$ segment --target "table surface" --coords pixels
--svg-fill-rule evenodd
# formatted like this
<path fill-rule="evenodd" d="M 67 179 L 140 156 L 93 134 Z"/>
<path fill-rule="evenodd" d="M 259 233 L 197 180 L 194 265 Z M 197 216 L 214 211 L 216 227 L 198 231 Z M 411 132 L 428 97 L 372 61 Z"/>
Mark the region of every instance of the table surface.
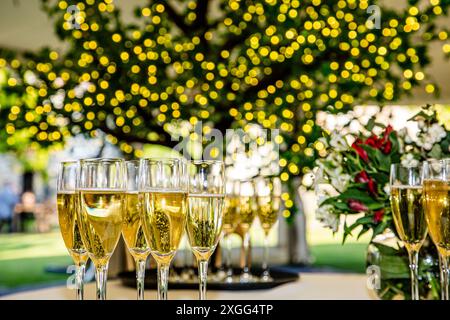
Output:
<path fill-rule="evenodd" d="M 238 291 L 208 291 L 208 299 L 227 300 L 330 300 L 366 300 L 375 298 L 373 294 L 366 286 L 367 276 L 363 274 L 319 273 L 302 273 L 298 281 L 279 286 L 275 288 L 266 290 Z M 74 299 L 75 292 L 63 286 L 58 286 L 44 289 L 22 292 L 4 296 L 0 299 L 27 300 L 64 300 Z M 136 298 L 136 290 L 132 288 L 122 286 L 120 280 L 113 280 L 108 282 L 107 293 L 107 298 L 114 300 L 127 300 Z M 198 299 L 198 292 L 194 290 L 170 290 L 170 286 L 168 299 L 173 300 L 187 300 Z M 95 299 L 95 283 L 90 283 L 85 285 L 85 299 Z M 145 290 L 145 299 L 156 299 L 156 290 Z"/>

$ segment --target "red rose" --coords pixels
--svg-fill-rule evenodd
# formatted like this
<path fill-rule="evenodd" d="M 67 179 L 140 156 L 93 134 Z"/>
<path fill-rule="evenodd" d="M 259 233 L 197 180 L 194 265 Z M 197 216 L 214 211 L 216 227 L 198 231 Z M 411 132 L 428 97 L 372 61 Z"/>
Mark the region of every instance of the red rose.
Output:
<path fill-rule="evenodd" d="M 368 182 L 368 188 L 369 192 L 373 195 L 376 196 L 377 194 L 376 182 L 371 178 L 370 178 Z"/>
<path fill-rule="evenodd" d="M 373 135 L 367 139 L 364 144 L 368 145 L 376 149 L 378 149 L 382 146 L 383 142 L 383 141 L 376 136 L 374 135 Z"/>
<path fill-rule="evenodd" d="M 383 134 L 383 139 L 382 137 L 383 143 L 381 149 L 382 152 L 386 154 L 388 154 L 391 152 L 392 148 L 392 144 L 390 140 L 389 139 L 390 134 L 393 132 L 393 127 L 389 125 Z"/>
<path fill-rule="evenodd" d="M 360 158 L 363 159 L 366 163 L 369 160 L 367 152 L 361 147 L 362 142 L 358 137 L 358 140 L 357 138 L 353 144 L 352 143 L 352 148 L 356 151 Z"/>
<path fill-rule="evenodd" d="M 382 152 L 386 154 L 389 154 L 391 152 L 392 148 L 392 144 L 390 140 L 389 140 L 383 145 L 382 150 Z"/>
<path fill-rule="evenodd" d="M 385 130 L 384 135 L 383 133 L 383 138 L 384 142 L 387 142 L 389 139 L 390 134 L 393 132 L 393 127 L 390 125 L 388 125 Z"/>
<path fill-rule="evenodd" d="M 352 199 L 349 199 L 347 203 L 350 209 L 356 212 L 358 212 L 367 211 L 368 209 L 369 208 L 360 201 Z"/>
<path fill-rule="evenodd" d="M 384 209 L 381 209 L 374 212 L 374 222 L 377 223 L 381 222 L 384 216 Z"/>
<path fill-rule="evenodd" d="M 355 180 L 356 183 L 367 183 L 367 186 L 368 190 L 372 195 L 376 196 L 377 194 L 376 182 L 370 177 L 368 175 L 366 171 L 362 171 L 356 175 L 354 180 Z"/>
<path fill-rule="evenodd" d="M 366 171 L 362 171 L 356 175 L 355 178 L 355 182 L 360 183 L 365 183 L 369 182 L 369 178 L 370 179 Z"/>

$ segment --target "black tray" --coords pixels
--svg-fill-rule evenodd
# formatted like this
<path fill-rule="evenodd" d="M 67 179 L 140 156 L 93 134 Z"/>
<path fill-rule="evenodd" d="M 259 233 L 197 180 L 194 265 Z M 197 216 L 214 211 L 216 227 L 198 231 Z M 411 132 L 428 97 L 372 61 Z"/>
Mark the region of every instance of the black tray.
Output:
<path fill-rule="evenodd" d="M 274 281 L 268 282 L 259 282 L 261 281 L 254 282 L 242 283 L 238 282 L 228 283 L 218 282 L 208 278 L 207 286 L 208 290 L 229 290 L 233 291 L 246 290 L 260 290 L 273 288 L 286 283 L 297 281 L 299 277 L 298 273 L 283 271 L 276 268 L 270 268 L 270 274 Z M 198 283 L 196 278 L 188 282 L 174 281 L 169 278 L 169 290 L 184 289 L 189 289 L 198 290 Z M 128 271 L 126 272 L 121 272 L 118 276 L 124 286 L 136 288 L 136 275 L 134 271 Z M 157 289 L 157 274 L 156 269 L 147 269 L 145 276 L 145 289 Z M 259 278 L 262 272 L 261 268 L 252 268 L 251 273 Z M 236 275 L 240 274 L 241 269 L 234 269 L 234 274 Z M 179 274 L 182 269 L 175 268 L 176 272 Z"/>

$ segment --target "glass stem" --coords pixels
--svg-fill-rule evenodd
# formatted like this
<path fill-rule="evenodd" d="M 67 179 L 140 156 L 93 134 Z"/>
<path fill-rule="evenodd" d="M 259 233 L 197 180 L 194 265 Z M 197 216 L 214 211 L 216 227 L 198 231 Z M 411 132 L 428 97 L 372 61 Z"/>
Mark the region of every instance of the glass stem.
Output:
<path fill-rule="evenodd" d="M 108 264 L 104 265 L 102 265 L 96 266 L 96 299 L 99 300 L 106 300 L 106 288 L 107 276 Z"/>
<path fill-rule="evenodd" d="M 160 300 L 167 300 L 168 287 L 169 269 L 169 264 L 159 263 L 158 264 L 158 274 L 157 278 L 158 282 L 158 286 L 157 299 Z"/>
<path fill-rule="evenodd" d="M 269 238 L 268 234 L 265 234 L 264 239 L 264 248 L 263 257 L 262 270 L 263 270 L 262 274 L 262 278 L 266 279 L 270 277 L 268 265 L 269 255 Z"/>
<path fill-rule="evenodd" d="M 441 283 L 441 300 L 449 300 L 449 292 L 448 288 L 449 282 L 448 258 L 440 254 L 439 254 L 440 269 Z"/>
<path fill-rule="evenodd" d="M 419 293 L 418 272 L 418 252 L 413 250 L 408 251 L 409 257 L 409 265 L 411 276 L 411 299 L 414 300 L 420 300 Z"/>
<path fill-rule="evenodd" d="M 79 300 L 83 300 L 84 298 L 84 284 L 85 268 L 85 264 L 83 263 L 76 265 L 76 299 Z"/>
<path fill-rule="evenodd" d="M 250 261 L 250 233 L 247 231 L 244 236 L 244 262 L 243 275 L 245 276 L 249 276 L 250 272 L 249 273 L 250 268 L 249 263 L 250 263 L 249 259 Z"/>
<path fill-rule="evenodd" d="M 208 261 L 206 260 L 202 260 L 198 262 L 198 267 L 199 287 L 199 299 L 202 300 L 206 300 L 206 295 L 207 279 Z"/>
<path fill-rule="evenodd" d="M 227 277 L 231 278 L 233 274 L 232 263 L 232 243 L 231 234 L 228 234 L 226 237 L 226 260 L 225 262 Z"/>
<path fill-rule="evenodd" d="M 144 289 L 145 273 L 146 261 L 141 259 L 137 259 L 139 260 L 136 260 L 136 270 L 137 290 L 137 299 L 140 300 L 144 300 Z"/>

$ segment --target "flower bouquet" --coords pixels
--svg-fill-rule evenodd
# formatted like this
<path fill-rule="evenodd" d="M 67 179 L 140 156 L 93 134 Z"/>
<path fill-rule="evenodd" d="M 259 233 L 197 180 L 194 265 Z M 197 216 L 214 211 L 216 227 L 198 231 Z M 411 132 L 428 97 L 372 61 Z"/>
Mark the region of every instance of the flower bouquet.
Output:
<path fill-rule="evenodd" d="M 450 132 L 443 126 L 439 124 L 436 109 L 428 105 L 408 121 L 414 121 L 416 131 L 412 134 L 407 128 L 395 132 L 392 126 L 379 123 L 373 118 L 357 133 L 352 133 L 345 130 L 330 132 L 328 136 L 322 139 L 327 151 L 327 155 L 317 160 L 318 172 L 315 185 L 319 203 L 317 218 L 335 232 L 343 228 L 343 242 L 358 230 L 357 238 L 370 231 L 372 241 L 369 247 L 368 264 L 377 264 L 381 273 L 381 286 L 376 291 L 381 299 L 409 298 L 409 274 L 407 253 L 396 236 L 390 204 L 389 191 L 390 166 L 394 163 L 401 163 L 405 165 L 417 165 L 422 161 L 429 158 L 441 159 L 450 156 Z M 420 291 L 422 298 L 439 298 L 439 273 L 436 250 L 428 238 L 421 251 L 420 268 L 421 286 Z M 352 223 L 348 223 L 348 216 L 358 216 Z"/>

